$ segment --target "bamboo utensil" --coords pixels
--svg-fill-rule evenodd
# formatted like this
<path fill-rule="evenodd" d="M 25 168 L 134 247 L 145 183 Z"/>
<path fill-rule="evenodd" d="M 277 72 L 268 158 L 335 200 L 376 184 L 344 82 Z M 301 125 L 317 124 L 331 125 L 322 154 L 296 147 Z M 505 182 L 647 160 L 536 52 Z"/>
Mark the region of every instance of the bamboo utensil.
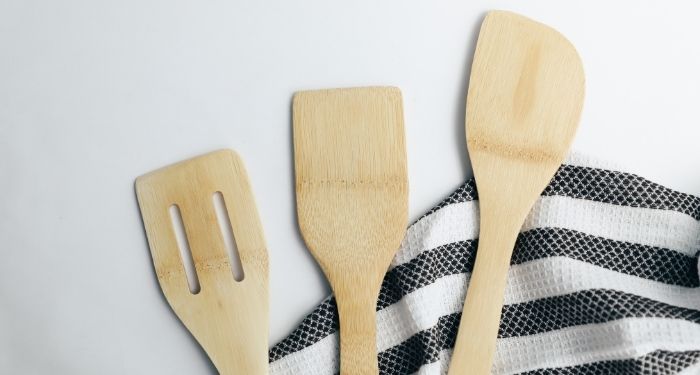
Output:
<path fill-rule="evenodd" d="M 476 261 L 471 277 L 449 373 L 454 374 L 490 374 L 498 330 L 509 263 L 516 238 L 527 214 L 562 162 L 571 144 L 579 121 L 584 95 L 584 75 L 580 58 L 572 45 L 557 31 L 514 13 L 495 11 L 488 14 L 482 24 L 473 62 L 467 102 L 467 143 L 478 190 L 480 210 L 480 235 Z"/>
<path fill-rule="evenodd" d="M 340 374 L 378 374 L 376 338 L 376 307 L 380 286 L 387 269 L 403 237 L 407 222 L 407 198 L 408 190 L 401 93 L 397 88 L 375 87 L 298 92 L 293 98 L 293 121 L 297 210 L 299 225 L 307 246 L 322 268 L 335 294 L 340 318 Z"/>
<path fill-rule="evenodd" d="M 139 177 L 136 181 L 136 191 L 153 260 L 161 288 L 173 310 L 205 350 L 221 374 L 268 374 L 268 257 L 262 230 L 244 166 L 240 158 L 231 150 L 221 150 L 175 164 Z M 214 207 L 213 197 L 219 191 L 228 207 L 228 215 L 243 269 L 243 280 L 235 281 Z M 179 209 L 201 289 L 197 294 L 191 294 L 169 210 L 174 204 Z"/>

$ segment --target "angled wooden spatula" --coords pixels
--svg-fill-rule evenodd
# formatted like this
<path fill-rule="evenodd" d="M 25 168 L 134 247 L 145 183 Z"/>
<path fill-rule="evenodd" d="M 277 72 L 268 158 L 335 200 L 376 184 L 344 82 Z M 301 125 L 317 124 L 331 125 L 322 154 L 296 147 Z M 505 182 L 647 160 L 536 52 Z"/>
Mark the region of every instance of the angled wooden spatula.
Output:
<path fill-rule="evenodd" d="M 261 226 L 246 172 L 240 158 L 231 150 L 222 150 L 181 162 L 139 177 L 136 181 L 136 191 L 158 280 L 169 304 L 207 353 L 221 374 L 268 374 L 268 256 Z M 235 281 L 230 261 L 215 210 L 214 197 L 219 192 L 223 197 L 243 270 L 243 280 Z M 179 210 L 201 289 L 197 294 L 191 293 L 169 210 L 174 204 Z"/>
<path fill-rule="evenodd" d="M 340 373 L 349 375 L 378 373 L 376 338 L 376 305 L 382 280 L 405 232 L 407 221 L 408 190 L 402 104 L 400 92 L 397 88 L 375 87 L 298 92 L 293 100 L 293 122 L 297 210 L 299 225 L 307 246 L 320 265 L 329 281 L 336 298 L 340 320 Z"/>
<path fill-rule="evenodd" d="M 584 96 L 584 75 L 581 61 L 574 47 L 560 34 L 551 28 L 513 13 L 495 11 L 488 14 L 482 24 L 472 67 L 467 103 L 467 143 L 478 190 L 480 210 L 480 234 L 476 260 L 469 286 L 449 371 L 450 375 L 467 374 L 489 374 L 491 370 L 510 259 L 517 236 L 527 214 L 566 156 L 578 125 Z"/>

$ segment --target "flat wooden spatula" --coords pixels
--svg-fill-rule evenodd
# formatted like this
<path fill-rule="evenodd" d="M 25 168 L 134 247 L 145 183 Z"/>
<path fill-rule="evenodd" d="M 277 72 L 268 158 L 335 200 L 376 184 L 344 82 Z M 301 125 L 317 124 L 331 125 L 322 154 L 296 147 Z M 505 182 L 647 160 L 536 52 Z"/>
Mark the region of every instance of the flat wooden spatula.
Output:
<path fill-rule="evenodd" d="M 340 320 L 340 374 L 378 374 L 376 338 L 376 306 L 381 282 L 405 232 L 407 221 L 408 189 L 401 94 L 397 88 L 375 87 L 298 92 L 293 99 L 293 123 L 297 210 L 299 225 L 307 246 L 327 276 L 336 298 Z"/>
<path fill-rule="evenodd" d="M 268 255 L 256 207 L 243 163 L 235 153 L 229 150 L 222 150 L 181 162 L 139 177 L 136 181 L 136 191 L 152 256 L 160 286 L 173 310 L 205 350 L 221 374 L 268 374 Z M 179 210 L 201 289 L 197 294 L 191 294 L 170 211 L 174 204 Z M 224 236 L 215 209 L 214 194 L 222 194 L 243 270 L 243 279 L 236 282 L 231 267 L 231 258 L 226 249 Z"/>
<path fill-rule="evenodd" d="M 575 49 L 561 34 L 549 27 L 509 12 L 496 11 L 488 13 L 482 24 L 472 66 L 467 103 L 467 143 L 478 190 L 480 210 L 480 235 L 475 265 L 472 273 L 449 371 L 450 375 L 467 374 L 489 374 L 491 370 L 511 255 L 519 231 L 529 211 L 564 159 L 571 144 L 579 121 L 584 95 L 584 75 L 580 59 Z"/>

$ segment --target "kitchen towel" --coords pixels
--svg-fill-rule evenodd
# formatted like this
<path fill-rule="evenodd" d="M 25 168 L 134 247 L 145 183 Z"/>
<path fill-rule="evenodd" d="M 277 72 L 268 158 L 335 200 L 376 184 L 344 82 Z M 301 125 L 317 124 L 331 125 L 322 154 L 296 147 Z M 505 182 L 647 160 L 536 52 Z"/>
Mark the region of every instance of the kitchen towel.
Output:
<path fill-rule="evenodd" d="M 700 374 L 700 282 L 698 277 L 700 241 L 700 197 L 678 192 L 584 156 L 572 155 L 559 170 L 532 210 L 521 231 L 513 254 L 498 337 L 493 374 Z M 377 340 L 380 374 L 446 374 L 478 242 L 479 212 L 477 192 L 473 180 L 469 180 L 410 226 L 383 282 L 377 308 Z M 338 317 L 332 295 L 314 309 L 293 332 L 270 350 L 270 371 L 271 375 L 292 374 L 336 374 L 339 370 Z"/>

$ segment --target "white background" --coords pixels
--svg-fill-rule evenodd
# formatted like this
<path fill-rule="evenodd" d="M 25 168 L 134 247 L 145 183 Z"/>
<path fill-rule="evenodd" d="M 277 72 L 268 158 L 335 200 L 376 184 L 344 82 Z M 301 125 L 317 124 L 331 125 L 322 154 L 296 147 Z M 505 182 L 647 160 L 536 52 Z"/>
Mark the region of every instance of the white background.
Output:
<path fill-rule="evenodd" d="M 127 0 L 0 0 L 0 374 L 212 374 L 216 371 L 166 304 L 155 278 L 133 190 L 133 178 L 155 168 L 217 148 L 235 148 L 246 161 L 266 233 L 271 261 L 271 344 L 283 337 L 329 292 L 322 275 L 303 245 L 295 223 L 291 139 L 290 100 L 294 90 L 365 85 L 395 85 L 403 90 L 409 161 L 411 221 L 447 194 L 470 174 L 464 139 L 464 113 L 469 70 L 479 24 L 488 9 L 511 9 L 557 28 L 572 41 L 581 54 L 587 77 L 587 98 L 575 149 L 614 161 L 653 180 L 688 193 L 700 194 L 700 25 L 696 1 L 442 1 L 370 0 L 338 1 Z"/>

